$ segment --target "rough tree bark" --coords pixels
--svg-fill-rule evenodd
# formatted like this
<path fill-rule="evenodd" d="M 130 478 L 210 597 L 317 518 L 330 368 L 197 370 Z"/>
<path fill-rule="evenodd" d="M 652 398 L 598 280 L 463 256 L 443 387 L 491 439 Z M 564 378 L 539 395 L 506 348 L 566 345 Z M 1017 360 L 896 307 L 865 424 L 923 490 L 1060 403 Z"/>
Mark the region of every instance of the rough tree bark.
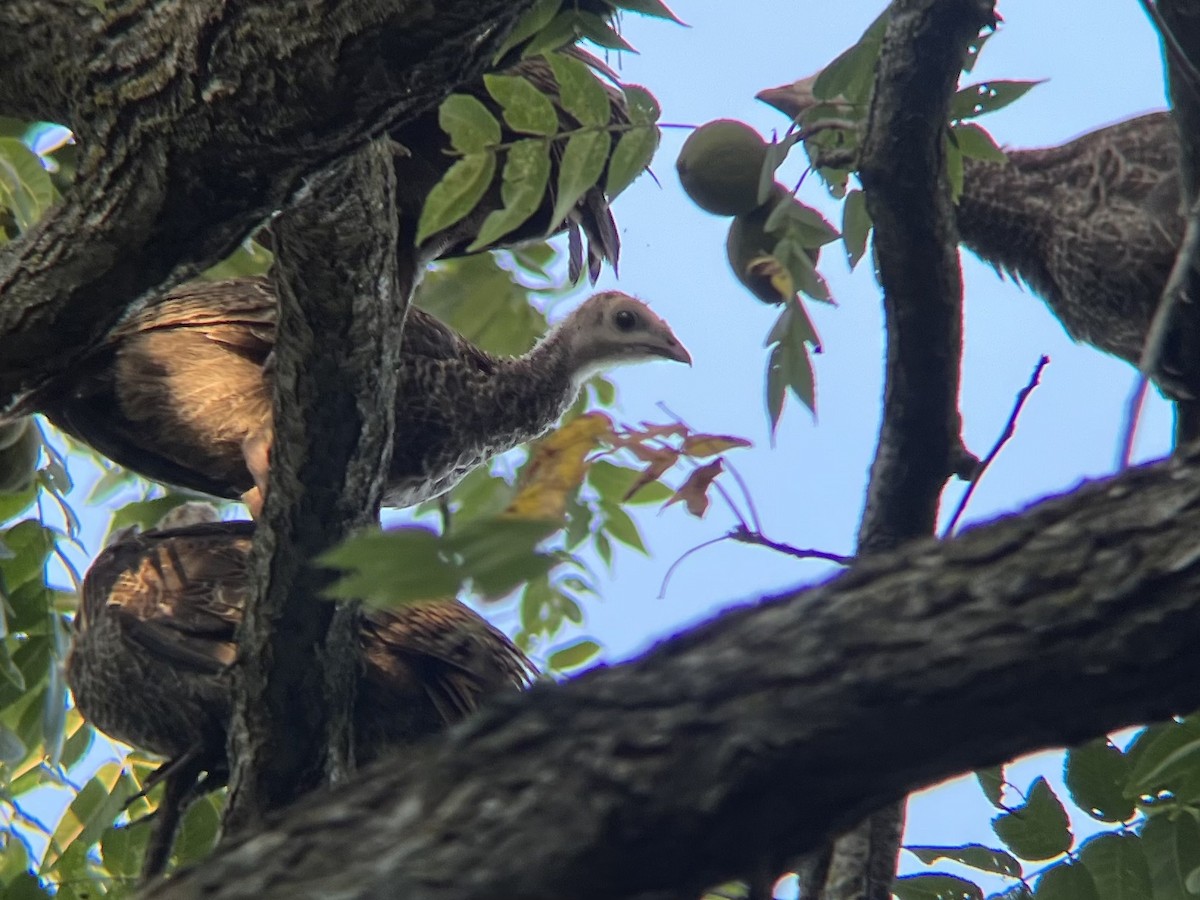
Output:
<path fill-rule="evenodd" d="M 334 576 L 311 562 L 359 527 L 377 522 L 391 448 L 402 322 L 416 274 L 415 249 L 397 254 L 398 225 L 391 141 L 378 138 L 315 180 L 310 194 L 275 223 L 275 281 L 281 309 L 272 363 L 275 384 L 274 431 L 270 488 L 255 541 L 260 593 L 248 606 L 239 637 L 238 695 L 230 735 L 231 791 L 224 822 L 229 830 L 247 827 L 268 811 L 284 806 L 328 780 L 344 778 L 353 768 L 350 721 L 357 667 L 357 615 L 354 607 L 339 609 L 320 595 Z"/>
<path fill-rule="evenodd" d="M 1200 705 L 1200 549 L 1200 458 L 1127 472 L 945 542 L 928 540 L 872 556 L 821 587 L 733 611 L 659 646 L 636 662 L 592 672 L 561 686 L 543 686 L 494 706 L 441 739 L 371 768 L 337 791 L 305 800 L 250 838 L 224 846 L 198 868 L 151 892 L 164 900 L 405 897 L 417 900 L 678 898 L 750 870 L 762 854 L 809 850 L 882 804 L 950 775 Z"/>
<path fill-rule="evenodd" d="M 944 143 L 950 105 L 969 44 L 985 28 L 995 25 L 994 0 L 895 0 L 880 53 L 871 107 L 858 168 L 874 227 L 873 240 L 884 303 L 887 350 L 883 419 L 858 538 L 860 555 L 893 549 L 912 539 L 935 534 L 941 492 L 953 473 L 971 474 L 962 441 L 958 403 L 961 353 L 962 287 L 952 201 L 945 175 Z M 905 802 L 876 811 L 820 853 L 808 856 L 797 868 L 803 896 L 825 900 L 889 900 L 904 828 Z"/>
<path fill-rule="evenodd" d="M 434 107 L 458 82 L 477 77 L 529 0 L 449 0 L 435 5 L 421 0 L 371 0 L 226 3 L 222 0 L 119 0 L 102 6 L 58 0 L 10 0 L 0 4 L 0 111 L 56 120 L 76 130 L 83 148 L 75 189 L 40 222 L 0 255 L 0 407 L 47 373 L 61 369 L 142 293 L 175 285 L 226 255 L 249 231 L 285 205 L 304 179 L 393 126 Z"/>

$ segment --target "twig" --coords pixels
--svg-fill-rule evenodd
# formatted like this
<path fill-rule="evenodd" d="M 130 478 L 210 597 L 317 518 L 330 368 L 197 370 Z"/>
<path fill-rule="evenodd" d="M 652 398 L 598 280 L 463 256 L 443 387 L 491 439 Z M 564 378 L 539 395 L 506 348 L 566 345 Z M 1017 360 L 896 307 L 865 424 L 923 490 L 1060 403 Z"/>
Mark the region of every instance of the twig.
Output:
<path fill-rule="evenodd" d="M 691 548 L 685 552 L 671 564 L 664 576 L 657 599 L 664 599 L 668 584 L 674 572 L 683 561 L 691 555 L 700 550 L 729 539 L 732 535 L 731 533 L 704 542 Z"/>
<path fill-rule="evenodd" d="M 844 565 L 849 565 L 854 561 L 854 557 L 837 554 L 821 550 L 798 548 L 791 545 L 775 541 L 756 531 L 752 531 L 740 525 L 724 537 L 743 543 L 766 547 L 789 556 L 804 559 L 818 559 Z"/>
<path fill-rule="evenodd" d="M 1135 385 L 1127 404 L 1118 463 L 1118 470 L 1123 471 L 1131 465 L 1135 438 L 1149 384 L 1149 380 L 1144 372 L 1139 372 Z"/>
<path fill-rule="evenodd" d="M 1002 448 L 1011 438 L 1015 432 L 1016 423 L 1025 403 L 1029 396 L 1039 383 L 1042 371 L 1049 362 L 1049 357 L 1042 355 L 1038 362 L 1027 385 L 1018 393 L 1013 409 L 1002 433 L 991 449 L 978 466 L 943 534 L 943 538 L 949 537 L 954 531 L 984 473 L 994 460 Z"/>

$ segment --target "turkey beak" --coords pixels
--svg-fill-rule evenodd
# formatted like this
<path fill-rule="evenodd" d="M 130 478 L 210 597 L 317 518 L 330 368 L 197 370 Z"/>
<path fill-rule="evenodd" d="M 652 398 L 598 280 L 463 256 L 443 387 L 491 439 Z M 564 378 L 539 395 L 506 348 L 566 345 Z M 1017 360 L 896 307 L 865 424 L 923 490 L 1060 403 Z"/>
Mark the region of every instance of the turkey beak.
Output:
<path fill-rule="evenodd" d="M 693 362 L 689 353 L 683 345 L 671 334 L 666 334 L 664 338 L 663 344 L 659 352 L 663 358 L 687 364 L 688 366 L 692 366 Z"/>

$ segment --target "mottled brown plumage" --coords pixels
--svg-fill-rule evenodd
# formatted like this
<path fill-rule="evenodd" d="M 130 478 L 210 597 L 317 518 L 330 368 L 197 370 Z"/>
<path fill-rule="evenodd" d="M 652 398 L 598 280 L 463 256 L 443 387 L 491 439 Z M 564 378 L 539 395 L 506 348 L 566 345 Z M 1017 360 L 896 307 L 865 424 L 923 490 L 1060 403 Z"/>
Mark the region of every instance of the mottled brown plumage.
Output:
<path fill-rule="evenodd" d="M 223 497 L 245 497 L 254 509 L 266 482 L 266 452 L 271 440 L 270 367 L 266 365 L 273 346 L 277 304 L 267 279 L 251 278 L 187 286 L 148 305 L 121 325 L 68 372 L 27 399 L 19 412 L 42 411 L 56 425 L 117 462 L 150 478 Z M 658 358 L 691 361 L 669 327 L 642 303 L 618 292 L 603 292 L 587 300 L 523 358 L 501 358 L 482 351 L 428 313 L 412 308 L 405 325 L 396 417 L 395 446 L 384 503 L 402 508 L 440 495 L 486 459 L 546 432 L 573 401 L 583 381 L 603 367 Z"/>
<path fill-rule="evenodd" d="M 965 159 L 963 192 L 958 205 L 958 228 L 963 242 L 984 260 L 1021 280 L 1042 297 L 1074 338 L 1085 341 L 1137 365 L 1150 324 L 1185 231 L 1178 174 L 1179 145 L 1169 113 L 1159 112 L 1138 117 L 1088 133 L 1058 147 L 1009 151 L 1007 164 Z"/>
<path fill-rule="evenodd" d="M 66 673 L 78 708 L 87 721 L 110 736 L 175 763 L 167 770 L 168 792 L 176 800 L 184 800 L 205 772 L 204 790 L 222 785 L 227 777 L 226 734 L 231 714 L 231 667 L 237 656 L 235 636 L 251 584 L 248 565 L 254 525 L 233 521 L 137 534 L 121 539 L 101 552 L 85 576 Z M 470 714 L 486 696 L 525 688 L 536 670 L 521 651 L 480 616 L 456 601 L 443 601 L 387 610 L 372 610 L 363 614 L 359 639 L 363 661 L 353 718 L 356 758 L 362 764 L 391 748 L 423 738 Z M 147 872 L 164 865 L 174 827 L 172 822 L 154 860 L 147 859 Z"/>
<path fill-rule="evenodd" d="M 537 210 L 528 220 L 500 240 L 499 247 L 544 239 L 547 234 L 567 230 L 569 235 L 569 276 L 574 282 L 586 262 L 590 279 L 595 282 L 605 261 L 616 270 L 619 256 L 619 237 L 604 188 L 606 173 L 597 185 L 590 186 L 571 209 L 565 222 L 551 222 L 555 194 L 548 189 Z M 401 209 L 419 210 L 427 195 L 456 159 L 447 136 L 438 124 L 436 112 L 414 120 L 390 135 L 399 145 L 396 156 L 397 193 Z M 491 211 L 503 208 L 501 189 L 505 151 L 501 151 L 493 182 L 476 208 L 457 224 L 426 239 L 420 249 L 424 260 L 463 255 Z M 541 55 L 522 60 L 499 74 L 526 78 L 549 99 L 557 115 L 561 134 L 577 130 L 581 124 L 562 107 L 553 71 Z M 492 98 L 481 80 L 460 88 L 460 92 L 477 98 L 501 124 L 501 144 L 506 146 L 529 136 L 507 129 L 500 105 Z M 616 130 L 630 123 L 624 93 L 604 83 L 609 101 L 611 127 Z M 552 142 L 549 185 L 556 185 L 565 141 Z M 416 217 L 403 220 L 401 240 L 411 243 L 415 236 Z M 599 64 L 587 54 L 570 47 L 565 53 L 594 66 Z"/>
<path fill-rule="evenodd" d="M 1007 150 L 1007 162 L 963 159 L 963 189 L 957 205 L 957 225 L 962 242 L 982 259 L 1027 285 L 1044 300 L 1071 336 L 1138 365 L 1145 339 L 1179 249 L 1185 227 L 1178 170 L 1179 140 L 1169 112 L 1154 112 L 1091 131 L 1057 147 Z M 816 75 L 758 93 L 758 97 L 801 123 L 817 102 L 811 91 Z M 1200 386 L 1176 383 L 1172 373 L 1191 369 L 1172 360 L 1169 340 L 1165 357 L 1155 371 L 1164 388 L 1183 396 L 1198 395 Z"/>

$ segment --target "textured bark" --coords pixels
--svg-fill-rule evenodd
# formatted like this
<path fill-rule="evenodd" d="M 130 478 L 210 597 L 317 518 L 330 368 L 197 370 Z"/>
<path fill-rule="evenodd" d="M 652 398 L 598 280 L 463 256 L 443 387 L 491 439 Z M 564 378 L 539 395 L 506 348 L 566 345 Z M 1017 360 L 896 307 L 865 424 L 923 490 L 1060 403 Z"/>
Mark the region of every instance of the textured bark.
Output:
<path fill-rule="evenodd" d="M 1200 203 L 1197 196 L 1200 183 L 1200 94 L 1200 12 L 1194 4 L 1175 0 L 1159 0 L 1156 6 L 1166 32 L 1163 36 L 1169 92 L 1180 139 L 1180 181 L 1188 223 L 1175 268 L 1165 290 L 1152 330 L 1144 365 L 1153 374 L 1169 353 L 1172 365 L 1184 369 L 1183 379 L 1190 385 L 1200 384 Z M 1182 443 L 1200 439 L 1200 397 L 1189 397 L 1177 402 L 1176 441 Z"/>
<path fill-rule="evenodd" d="M 353 769 L 350 720 L 357 663 L 357 620 L 353 607 L 339 609 L 320 595 L 334 575 L 310 562 L 346 537 L 353 528 L 376 522 L 390 456 L 402 322 L 415 276 L 415 253 L 399 256 L 396 249 L 398 223 L 390 142 L 380 138 L 345 160 L 313 184 L 311 196 L 277 222 L 275 275 L 281 308 L 272 363 L 275 374 L 274 436 L 267 503 L 256 540 L 260 590 L 248 607 L 239 636 L 242 661 L 230 740 L 233 765 L 226 825 L 231 831 L 249 825 L 267 811 L 282 807 L 329 779 L 338 780 Z"/>
<path fill-rule="evenodd" d="M 883 422 L 860 533 L 860 553 L 890 547 L 913 536 L 932 532 L 942 485 L 957 467 L 956 451 L 960 448 L 960 419 L 957 407 L 961 348 L 961 281 L 951 199 L 944 175 L 944 139 L 950 104 L 968 42 L 995 19 L 989 0 L 898 0 L 893 7 L 882 51 L 859 169 L 874 227 L 874 244 L 884 296 L 888 350 Z"/>
<path fill-rule="evenodd" d="M 311 175 L 383 131 L 432 108 L 457 84 L 478 75 L 529 0 L 452 0 L 434 5 L 423 0 L 372 0 L 227 3 L 222 0 L 129 0 L 107 3 L 98 20 L 80 13 L 70 42 L 40 22 L 71 22 L 66 1 L 0 3 L 0 62 L 7 63 L 0 104 L 18 87 L 38 84 L 31 103 L 76 129 L 84 146 L 75 189 L 45 219 L 0 254 L 0 408 L 43 375 L 60 370 L 142 293 L 173 285 L 222 257 L 257 224 L 283 207 Z M 0 111 L 34 112 L 26 105 Z M 39 84 L 45 71 L 60 73 Z"/>
<path fill-rule="evenodd" d="M 750 870 L 763 853 L 808 850 L 885 802 L 955 773 L 1200 706 L 1200 551 L 1200 469 L 1194 456 L 1186 466 L 1175 462 L 1134 470 L 943 543 L 928 540 L 870 557 L 821 587 L 727 613 L 625 665 L 594 671 L 562 686 L 542 686 L 489 710 L 441 739 L 372 768 L 337 790 L 302 802 L 257 835 L 223 846 L 203 866 L 155 890 L 154 897 L 218 900 L 326 897 L 487 898 L 675 898 Z"/>
<path fill-rule="evenodd" d="M 952 200 L 945 176 L 944 142 L 950 104 L 969 42 L 995 20 L 992 0 L 897 0 L 893 5 L 881 52 L 859 170 L 874 228 L 874 243 L 884 304 L 887 344 L 883 419 L 858 538 L 860 555 L 892 549 L 911 539 L 935 534 L 941 493 L 949 477 L 961 467 L 962 449 L 958 403 L 961 354 L 962 288 Z M 806 860 L 801 869 L 808 875 L 810 896 L 826 900 L 889 900 L 904 828 L 905 802 L 878 810 L 833 843 L 828 860 Z"/>

